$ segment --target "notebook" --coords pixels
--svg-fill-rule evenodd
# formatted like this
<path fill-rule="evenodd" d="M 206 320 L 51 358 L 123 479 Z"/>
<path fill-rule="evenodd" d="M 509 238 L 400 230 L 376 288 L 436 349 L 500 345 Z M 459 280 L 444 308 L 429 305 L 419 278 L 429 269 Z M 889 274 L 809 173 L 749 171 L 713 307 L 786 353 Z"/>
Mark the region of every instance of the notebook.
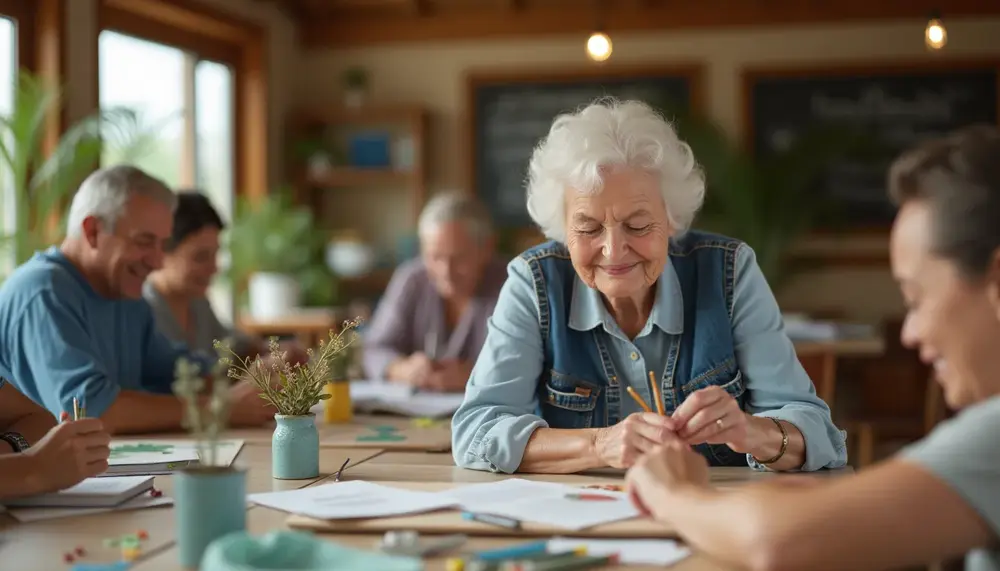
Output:
<path fill-rule="evenodd" d="M 61 491 L 8 500 L 5 504 L 7 508 L 24 507 L 59 507 L 104 508 L 114 507 L 145 492 L 153 487 L 153 476 L 125 476 L 123 477 L 109 477 L 89 478 L 76 485 Z"/>
<path fill-rule="evenodd" d="M 175 471 L 210 461 L 210 459 L 201 460 L 196 442 L 192 440 L 114 440 L 111 445 L 111 454 L 108 461 L 109 467 L 103 476 L 122 475 L 144 475 L 169 474 Z M 231 464 L 243 445 L 243 440 L 223 440 L 218 442 L 218 454 L 216 464 L 226 466 Z"/>

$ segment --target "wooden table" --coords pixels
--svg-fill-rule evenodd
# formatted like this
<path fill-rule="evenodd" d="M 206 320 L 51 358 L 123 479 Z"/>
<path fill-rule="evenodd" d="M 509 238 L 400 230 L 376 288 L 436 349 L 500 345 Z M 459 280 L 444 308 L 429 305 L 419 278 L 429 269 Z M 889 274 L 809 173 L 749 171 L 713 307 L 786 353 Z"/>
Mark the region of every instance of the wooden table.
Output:
<path fill-rule="evenodd" d="M 4 569 L 64 569 L 63 554 L 81 545 L 87 552 L 81 563 L 115 562 L 120 556 L 118 549 L 103 547 L 104 539 L 144 530 L 150 537 L 144 542 L 142 555 L 132 567 L 137 571 L 179 571 L 173 508 L 164 507 L 92 515 L 22 524 L 5 515 L 0 515 L 0 558 Z M 333 474 L 348 456 L 351 460 L 343 479 L 391 482 L 409 481 L 433 484 L 486 482 L 513 476 L 460 469 L 454 466 L 450 453 L 390 451 L 374 448 L 322 448 L 321 453 L 321 474 L 319 478 L 295 481 L 271 480 L 270 428 L 253 431 L 232 431 L 226 438 L 245 438 L 247 442 L 234 463 L 249 470 L 247 484 L 249 493 L 294 489 L 330 483 Z M 287 513 L 248 504 L 248 530 L 255 535 L 278 529 L 286 529 Z M 519 473 L 513 477 L 577 484 L 592 483 L 623 478 L 621 470 L 602 470 L 589 473 L 557 476 Z M 762 478 L 781 477 L 740 468 L 712 468 L 712 479 L 720 485 L 726 486 Z M 379 534 L 321 534 L 321 538 L 351 546 L 369 548 L 379 539 Z M 671 569 L 679 571 L 723 571 L 728 569 L 696 553 Z M 474 537 L 464 547 L 479 550 L 520 542 L 516 540 L 493 537 Z M 156 476 L 155 485 L 169 495 L 173 487 L 172 476 Z M 444 559 L 427 561 L 428 570 L 444 569 Z M 146 438 L 177 439 L 177 434 Z M 620 566 L 615 568 L 642 569 L 646 567 Z M 359 422 L 373 422 L 363 416 Z"/>

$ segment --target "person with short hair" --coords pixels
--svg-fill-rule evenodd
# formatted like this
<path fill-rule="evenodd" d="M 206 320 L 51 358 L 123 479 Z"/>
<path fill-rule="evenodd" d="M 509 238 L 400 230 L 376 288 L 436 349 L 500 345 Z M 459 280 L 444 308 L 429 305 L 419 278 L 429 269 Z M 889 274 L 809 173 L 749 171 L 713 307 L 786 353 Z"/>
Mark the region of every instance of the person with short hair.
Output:
<path fill-rule="evenodd" d="M 704 198 L 705 178 L 691 150 L 668 122 L 646 104 L 635 101 L 601 100 L 577 112 L 558 116 L 530 159 L 527 210 L 550 241 L 527 250 L 509 263 L 507 279 L 489 323 L 489 333 L 466 390 L 465 400 L 452 419 L 453 456 L 458 466 L 489 471 L 563 473 L 606 467 L 627 468 L 643 453 L 671 439 L 692 445 L 714 465 L 809 471 L 846 465 L 845 435 L 832 422 L 829 407 L 817 395 L 784 329 L 781 312 L 749 246 L 739 240 L 689 229 Z"/>
<path fill-rule="evenodd" d="M 216 359 L 190 351 L 185 345 L 172 343 L 157 329 L 150 307 L 142 298 L 142 287 L 149 274 L 163 265 L 164 243 L 170 239 L 176 196 L 164 183 L 133 166 L 122 165 L 96 170 L 81 184 L 69 209 L 67 235 L 62 244 L 39 253 L 16 269 L 0 288 L 0 376 L 9 380 L 18 390 L 56 415 L 71 409 L 74 397 L 84 401 L 89 415 L 100 417 L 110 434 L 180 430 L 183 414 L 182 402 L 171 393 L 176 363 L 181 357 L 196 362 L 206 374 Z M 235 425 L 260 425 L 273 418 L 274 411 L 264 406 L 254 387 L 244 380 L 233 385 L 230 422 Z"/>
<path fill-rule="evenodd" d="M 494 257 L 495 242 L 491 220 L 486 208 L 474 198 L 463 193 L 449 192 L 433 197 L 423 209 L 418 221 L 421 256 L 396 269 L 364 335 L 363 364 L 367 376 L 374 379 L 385 379 L 421 389 L 443 391 L 462 391 L 485 338 L 486 323 L 491 313 L 504 278 L 504 265 Z"/>
<path fill-rule="evenodd" d="M 217 260 L 220 247 L 220 233 L 226 226 L 207 196 L 195 190 L 177 191 L 177 206 L 174 211 L 172 235 L 166 244 L 162 267 L 152 272 L 143 287 L 143 296 L 152 308 L 156 323 L 161 332 L 172 341 L 185 343 L 192 349 L 210 355 L 215 353 L 214 342 L 218 340 L 230 343 L 231 348 L 239 355 L 251 358 L 267 351 L 267 344 L 262 340 L 221 323 L 207 297 L 208 290 L 218 272 Z M 307 355 L 295 342 L 282 342 L 281 347 L 290 361 L 303 361 Z"/>
<path fill-rule="evenodd" d="M 710 487 L 705 459 L 682 446 L 671 444 L 645 454 L 626 476 L 630 493 L 637 506 L 672 528 L 688 545 L 722 562 L 754 569 L 850 569 L 856 571 L 911 568 L 963 556 L 967 571 L 1000 571 L 1000 454 L 995 438 L 1000 432 L 1000 220 L 1000 129 L 992 125 L 969 127 L 922 144 L 903 154 L 893 165 L 888 178 L 891 195 L 899 208 L 890 237 L 891 266 L 908 308 L 900 336 L 904 345 L 919 351 L 920 358 L 932 368 L 948 405 L 961 412 L 892 458 L 854 475 L 834 478 L 779 478 L 731 491 Z"/>

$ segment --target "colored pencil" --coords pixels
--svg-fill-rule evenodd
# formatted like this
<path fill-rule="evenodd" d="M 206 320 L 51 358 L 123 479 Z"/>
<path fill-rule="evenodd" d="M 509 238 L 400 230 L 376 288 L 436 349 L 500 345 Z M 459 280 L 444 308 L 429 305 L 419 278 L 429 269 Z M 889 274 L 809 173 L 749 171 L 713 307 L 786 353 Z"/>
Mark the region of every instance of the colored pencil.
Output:
<path fill-rule="evenodd" d="M 635 390 L 629 385 L 626 390 L 631 397 L 636 401 L 645 412 L 653 412 L 649 406 Z"/>
<path fill-rule="evenodd" d="M 510 529 L 521 529 L 521 522 L 515 519 L 491 514 L 486 514 L 467 512 L 463 512 L 463 519 L 503 527 Z"/>
<path fill-rule="evenodd" d="M 653 397 L 656 405 L 657 411 L 660 416 L 665 416 L 663 401 L 661 392 L 653 371 L 649 371 L 649 379 Z"/>
<path fill-rule="evenodd" d="M 80 414 L 79 402 L 77 397 L 73 397 L 73 421 L 79 420 Z"/>

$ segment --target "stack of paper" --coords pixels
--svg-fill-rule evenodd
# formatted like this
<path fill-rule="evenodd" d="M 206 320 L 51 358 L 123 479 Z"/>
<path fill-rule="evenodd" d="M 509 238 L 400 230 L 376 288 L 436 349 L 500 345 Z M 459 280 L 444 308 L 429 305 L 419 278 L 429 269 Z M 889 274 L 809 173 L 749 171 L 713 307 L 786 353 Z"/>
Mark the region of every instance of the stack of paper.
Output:
<path fill-rule="evenodd" d="M 112 477 L 90 478 L 76 485 L 61 491 L 9 500 L 5 502 L 10 514 L 21 522 L 97 513 L 115 510 L 131 509 L 170 504 L 172 500 L 162 497 L 152 497 L 145 493 L 153 489 L 153 478 L 144 476 L 127 476 L 123 477 Z"/>
<path fill-rule="evenodd" d="M 255 494 L 248 497 L 252 503 L 323 520 L 389 517 L 452 508 L 503 516 L 525 522 L 539 523 L 562 529 L 577 530 L 636 517 L 640 514 L 631 504 L 624 493 L 582 489 L 567 485 L 516 479 L 509 479 L 491 483 L 468 485 L 440 492 L 416 492 L 360 481 L 337 483 L 291 491 Z M 601 500 L 579 499 L 581 492 L 588 496 L 601 495 Z"/>
<path fill-rule="evenodd" d="M 247 498 L 255 504 L 319 519 L 344 519 L 386 517 L 418 513 L 452 507 L 457 503 L 453 499 L 436 493 L 411 491 L 360 481 L 348 481 L 290 491 L 253 494 Z"/>

